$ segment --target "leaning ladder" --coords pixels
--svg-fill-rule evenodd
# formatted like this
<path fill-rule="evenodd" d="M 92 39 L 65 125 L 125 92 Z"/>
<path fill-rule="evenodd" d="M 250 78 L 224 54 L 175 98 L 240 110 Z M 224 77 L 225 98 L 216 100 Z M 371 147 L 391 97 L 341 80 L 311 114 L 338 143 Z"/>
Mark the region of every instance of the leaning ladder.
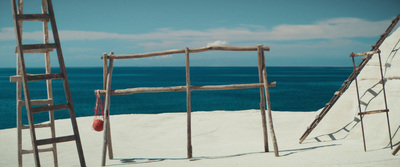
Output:
<path fill-rule="evenodd" d="M 357 71 L 354 71 L 342 85 L 339 90 L 335 92 L 333 97 L 331 99 L 317 116 L 310 126 L 308 126 L 306 130 L 300 138 L 299 144 L 300 143 L 301 144 L 313 130 L 330 110 L 333 106 L 338 100 L 341 96 L 348 88 L 353 80 L 357 77 L 359 71 L 361 71 L 366 64 L 367 64 L 370 59 L 372 55 L 368 55 L 365 59 L 362 60 L 358 66 Z M 371 51 L 373 51 L 377 50 L 386 38 L 389 35 L 400 19 L 400 14 L 398 14 L 396 18 L 392 20 L 392 22 L 386 30 L 380 37 L 380 38 L 372 47 Z"/>
<path fill-rule="evenodd" d="M 379 110 L 375 110 L 362 112 L 361 109 L 361 105 L 357 77 L 354 79 L 355 81 L 357 96 L 359 112 L 358 115 L 360 116 L 362 133 L 363 138 L 364 150 L 365 152 L 366 150 L 366 145 L 365 138 L 363 121 L 363 117 L 366 115 L 380 113 L 385 112 L 386 114 L 387 121 L 388 127 L 388 131 L 391 149 L 393 149 L 390 127 L 389 119 L 389 115 L 388 114 L 389 110 L 387 104 L 386 94 L 385 87 L 385 82 L 382 69 L 380 50 L 379 49 L 375 51 L 373 51 L 360 53 L 354 54 L 355 53 L 350 54 L 350 57 L 352 57 L 353 67 L 354 73 L 358 73 L 361 71 L 357 70 L 357 69 L 355 65 L 355 61 L 354 57 L 361 56 L 366 56 L 362 58 L 367 58 L 368 56 L 366 55 L 371 55 L 378 54 L 380 71 L 381 79 L 380 81 L 382 84 L 383 100 L 384 98 L 385 109 Z"/>
<path fill-rule="evenodd" d="M 40 166 L 39 152 L 53 152 L 54 166 L 58 166 L 56 143 L 71 141 L 75 141 L 76 144 L 81 166 L 86 166 L 82 148 L 74 109 L 66 71 L 61 48 L 57 27 L 55 21 L 51 0 L 42 0 L 42 14 L 23 14 L 23 0 L 11 0 L 15 30 L 17 42 L 16 52 L 17 54 L 17 75 L 9 77 L 11 82 L 16 82 L 17 87 L 16 91 L 17 97 L 17 120 L 18 142 L 18 160 L 19 166 L 22 166 L 22 154 L 34 154 L 35 164 L 36 166 Z M 22 21 L 38 21 L 43 22 L 43 32 L 44 44 L 22 44 Z M 69 110 L 70 117 L 74 134 L 68 136 L 56 137 L 54 123 L 54 110 Z M 44 53 L 45 57 L 45 62 L 46 74 L 27 74 L 24 58 L 24 53 Z M 46 79 L 47 95 L 47 99 L 31 100 L 28 82 L 35 81 L 42 81 Z M 52 86 L 52 79 L 62 79 L 63 81 L 66 99 L 67 103 L 54 105 Z M 22 150 L 22 129 L 30 129 L 32 145 L 32 150 Z M 60 68 L 60 73 L 51 73 L 50 60 L 50 53 L 52 50 L 56 49 Z M 49 112 L 50 123 L 34 124 L 33 113 Z M 51 138 L 45 139 L 37 139 L 35 131 L 36 128 L 43 128 L 46 127 L 50 127 L 51 131 Z M 22 125 L 22 105 L 26 108 L 29 125 Z M 54 41 L 54 43 L 49 43 L 48 26 L 50 20 Z M 49 145 L 50 144 L 53 146 L 49 148 L 38 149 L 38 146 Z M 23 88 L 24 100 L 22 98 L 22 86 Z"/>

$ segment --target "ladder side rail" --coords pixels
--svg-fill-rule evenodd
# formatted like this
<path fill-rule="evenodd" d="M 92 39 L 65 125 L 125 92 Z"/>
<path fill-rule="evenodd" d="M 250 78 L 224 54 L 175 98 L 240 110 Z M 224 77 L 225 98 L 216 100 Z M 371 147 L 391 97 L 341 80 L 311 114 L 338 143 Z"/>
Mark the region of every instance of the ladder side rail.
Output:
<path fill-rule="evenodd" d="M 29 88 L 26 75 L 26 70 L 23 52 L 21 48 L 22 44 L 22 33 L 19 25 L 19 21 L 17 17 L 18 13 L 17 12 L 17 5 L 15 0 L 12 0 L 11 4 L 12 4 L 13 17 L 15 30 L 17 41 L 17 51 L 20 62 L 20 66 L 22 74 L 22 80 L 26 105 L 27 114 L 30 127 L 31 138 L 35 163 L 36 166 L 40 166 L 40 164 L 38 150 L 36 143 L 36 135 L 34 127 L 34 122 L 33 115 L 30 110 L 31 106 Z"/>
<path fill-rule="evenodd" d="M 391 149 L 393 149 L 392 139 L 390 126 L 388 109 L 387 102 L 385 87 L 385 83 L 382 67 L 381 57 L 380 52 L 381 54 L 380 50 L 378 50 L 378 54 L 379 62 L 380 71 L 382 86 L 384 100 L 385 108 L 387 112 L 386 113 L 387 122 L 388 126 L 388 132 L 389 136 L 390 144 Z"/>
<path fill-rule="evenodd" d="M 76 138 L 75 137 L 75 141 L 77 148 L 78 154 L 81 166 L 86 166 L 81 142 L 77 123 L 71 93 L 70 89 L 64 61 L 61 47 L 60 42 L 58 31 L 55 19 L 52 2 L 51 0 L 47 0 L 48 10 L 50 17 L 51 26 L 52 28 L 54 41 L 57 47 L 56 49 L 57 51 L 58 59 L 61 73 L 62 73 L 64 77 L 63 80 L 65 95 L 67 100 L 67 102 L 70 106 L 69 111 L 74 134 Z"/>
<path fill-rule="evenodd" d="M 361 124 L 362 133 L 363 141 L 364 151 L 366 151 L 366 147 L 365 136 L 363 122 L 363 117 L 361 109 L 361 105 L 359 91 L 357 77 L 354 79 L 356 86 L 357 99 L 359 112 Z M 355 73 L 356 71 L 354 56 L 350 56 L 352 57 L 353 69 Z"/>
<path fill-rule="evenodd" d="M 51 137 L 52 139 L 56 138 L 55 128 L 54 111 L 50 110 L 52 111 L 49 111 L 49 117 L 50 125 Z M 48 24 L 48 20 L 44 21 L 43 22 L 43 38 L 44 44 L 49 44 L 49 39 Z M 51 72 L 50 53 L 50 51 L 48 51 L 44 53 L 45 61 L 45 70 L 46 74 L 50 74 Z M 49 99 L 53 99 L 52 80 L 46 80 L 47 96 L 48 100 Z M 53 143 L 52 146 L 53 157 L 54 165 L 56 167 L 58 167 L 57 146 L 57 143 Z M 42 14 L 47 14 L 47 8 L 48 10 L 47 1 L 45 0 L 41 0 L 42 6 Z M 53 100 L 48 104 L 49 106 L 54 105 L 54 101 Z"/>

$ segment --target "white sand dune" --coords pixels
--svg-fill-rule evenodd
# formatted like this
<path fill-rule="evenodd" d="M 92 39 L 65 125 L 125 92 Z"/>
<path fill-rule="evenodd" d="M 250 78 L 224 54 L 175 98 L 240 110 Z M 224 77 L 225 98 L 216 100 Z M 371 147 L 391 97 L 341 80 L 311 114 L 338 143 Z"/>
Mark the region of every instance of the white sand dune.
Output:
<path fill-rule="evenodd" d="M 367 152 L 364 152 L 360 125 L 357 114 L 358 106 L 354 82 L 317 127 L 302 144 L 298 143 L 300 137 L 313 120 L 318 112 L 273 112 L 274 125 L 278 142 L 280 158 L 274 156 L 272 144 L 270 139 L 270 153 L 263 152 L 263 141 L 261 123 L 261 115 L 258 110 L 234 111 L 196 112 L 192 113 L 193 160 L 186 159 L 186 113 L 116 115 L 111 117 L 111 128 L 115 159 L 106 161 L 108 166 L 189 166 L 193 167 L 200 166 L 311 166 L 400 166 L 400 154 L 392 157 L 387 130 L 386 115 L 382 113 L 364 116 L 364 121 L 366 136 Z M 393 143 L 398 145 L 400 141 L 400 63 L 400 29 L 397 29 L 381 46 L 384 73 L 387 80 L 386 89 Z M 360 94 L 364 103 L 363 110 L 383 109 L 384 105 L 379 77 L 378 57 L 374 56 L 359 75 Z M 93 117 L 80 117 L 78 121 L 87 166 L 100 166 L 103 134 L 92 130 L 91 126 Z M 17 166 L 17 135 L 16 128 L 0 130 L 0 166 Z M 74 142 L 58 143 L 59 166 L 80 166 Z M 72 133 L 69 120 L 56 120 L 56 126 L 57 136 L 68 135 Z M 51 153 L 40 153 L 42 166 L 52 166 L 53 159 Z M 34 166 L 33 155 L 24 155 L 23 160 L 24 166 Z M 24 131 L 24 148 L 28 150 L 30 143 L 30 136 L 28 131 Z M 37 133 L 38 138 L 49 137 L 49 129 L 39 129 Z"/>

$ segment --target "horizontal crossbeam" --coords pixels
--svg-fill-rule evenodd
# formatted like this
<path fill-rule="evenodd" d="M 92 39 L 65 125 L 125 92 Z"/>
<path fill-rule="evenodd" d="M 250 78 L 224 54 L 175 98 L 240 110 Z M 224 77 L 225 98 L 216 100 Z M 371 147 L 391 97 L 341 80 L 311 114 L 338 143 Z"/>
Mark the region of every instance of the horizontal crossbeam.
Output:
<path fill-rule="evenodd" d="M 125 95 L 137 93 L 145 93 L 154 92 L 152 93 L 159 92 L 171 92 L 182 91 L 186 91 L 186 86 L 174 86 L 170 87 L 143 87 L 133 88 L 123 89 L 111 90 L 111 95 Z M 263 83 L 256 83 L 254 84 L 242 84 L 222 85 L 216 85 L 198 86 L 192 85 L 190 86 L 190 90 L 194 91 L 205 90 L 224 90 L 241 89 L 262 88 L 264 87 Z M 276 82 L 271 82 L 267 84 L 270 87 L 274 87 L 276 86 Z M 106 92 L 106 90 L 100 90 L 100 94 L 104 95 Z M 97 90 L 94 92 L 97 93 Z"/>

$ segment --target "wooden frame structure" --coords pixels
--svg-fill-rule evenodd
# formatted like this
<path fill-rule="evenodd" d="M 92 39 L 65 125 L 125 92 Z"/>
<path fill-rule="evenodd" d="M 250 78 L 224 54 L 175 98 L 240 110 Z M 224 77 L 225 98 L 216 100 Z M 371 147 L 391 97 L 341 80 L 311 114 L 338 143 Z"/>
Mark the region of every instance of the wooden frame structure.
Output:
<path fill-rule="evenodd" d="M 17 76 L 10 76 L 10 82 L 16 82 L 17 125 L 18 161 L 18 166 L 22 167 L 22 154 L 34 154 L 35 166 L 40 167 L 39 152 L 53 152 L 54 166 L 58 166 L 57 151 L 56 143 L 72 141 L 75 141 L 81 166 L 86 166 L 82 148 L 74 109 L 67 75 L 57 28 L 55 20 L 53 8 L 51 0 L 41 0 L 42 14 L 23 14 L 23 0 L 11 0 L 17 45 L 15 52 L 17 53 L 17 66 L 16 70 Z M 22 25 L 23 21 L 38 21 L 43 23 L 43 44 L 22 44 Z M 54 112 L 58 110 L 68 110 L 69 112 L 73 131 L 73 135 L 57 137 L 55 133 Z M 45 74 L 28 74 L 26 70 L 24 55 L 31 53 L 43 53 L 45 60 Z M 32 100 L 30 94 L 28 82 L 37 81 L 42 81 L 46 80 L 47 95 L 47 99 L 38 99 Z M 52 86 L 52 79 L 62 79 L 67 103 L 54 105 Z M 22 150 L 22 129 L 29 129 L 30 131 L 32 146 L 32 150 Z M 60 73 L 51 73 L 50 58 L 50 54 L 55 48 L 60 68 Z M 34 124 L 33 114 L 42 112 L 49 112 L 49 123 Z M 50 127 L 51 137 L 46 139 L 37 139 L 36 134 L 36 128 L 47 128 Z M 22 108 L 24 105 L 26 109 L 29 125 L 22 125 Z M 49 32 L 48 27 L 49 21 L 53 32 L 54 43 L 49 43 Z M 37 148 L 42 145 L 52 145 L 48 148 Z M 25 95 L 23 100 L 22 93 Z"/>
<path fill-rule="evenodd" d="M 113 160 L 113 154 L 111 140 L 110 123 L 109 119 L 110 111 L 110 95 L 125 95 L 137 93 L 160 92 L 167 92 L 186 91 L 187 99 L 187 157 L 192 158 L 191 126 L 191 91 L 216 90 L 242 89 L 259 88 L 260 90 L 260 108 L 262 117 L 262 121 L 264 140 L 264 148 L 265 152 L 269 152 L 268 143 L 265 106 L 265 102 L 267 103 L 268 123 L 269 121 L 270 132 L 273 143 L 275 156 L 279 156 L 277 143 L 272 120 L 271 107 L 269 92 L 269 87 L 273 87 L 276 86 L 276 82 L 272 82 L 268 83 L 267 78 L 267 73 L 265 63 L 264 51 L 270 51 L 269 47 L 260 45 L 253 47 L 216 46 L 191 49 L 187 48 L 183 49 L 139 54 L 121 55 L 115 55 L 114 53 L 108 54 L 103 54 L 102 58 L 103 60 L 103 86 L 104 90 L 100 90 L 100 94 L 105 95 L 105 104 L 104 111 L 105 115 L 104 126 L 104 139 L 102 157 L 102 165 L 105 166 L 106 162 L 107 147 L 108 149 L 109 158 Z M 258 65 L 259 83 L 247 84 L 219 85 L 196 86 L 191 84 L 190 79 L 190 67 L 189 54 L 208 51 L 216 51 L 214 50 L 227 51 L 257 51 L 258 55 Z M 186 62 L 186 86 L 156 87 L 142 87 L 112 90 L 111 85 L 114 59 L 132 59 L 168 55 L 171 54 L 185 54 Z"/>
<path fill-rule="evenodd" d="M 358 115 L 360 116 L 362 133 L 363 138 L 364 150 L 365 152 L 366 150 L 366 145 L 365 138 L 363 121 L 363 117 L 366 115 L 380 113 L 385 112 L 386 114 L 387 121 L 388 127 L 388 131 L 391 149 L 393 149 L 391 133 L 389 119 L 389 113 L 388 115 L 389 110 L 387 104 L 386 94 L 385 87 L 385 82 L 382 69 L 381 57 L 380 53 L 382 52 L 378 49 L 379 50 L 374 51 L 359 53 L 355 54 L 351 52 L 350 57 L 352 57 L 353 69 L 354 73 L 359 73 L 360 69 L 358 71 L 355 65 L 355 58 L 353 57 L 362 56 L 366 56 L 362 58 L 365 59 L 371 56 L 368 55 L 373 55 L 378 54 L 380 71 L 381 80 L 380 81 L 382 84 L 383 100 L 384 98 L 385 109 L 362 112 L 361 109 L 361 105 L 359 91 L 357 77 L 354 79 L 356 87 L 357 98 L 358 102 L 358 107 L 359 111 Z"/>

